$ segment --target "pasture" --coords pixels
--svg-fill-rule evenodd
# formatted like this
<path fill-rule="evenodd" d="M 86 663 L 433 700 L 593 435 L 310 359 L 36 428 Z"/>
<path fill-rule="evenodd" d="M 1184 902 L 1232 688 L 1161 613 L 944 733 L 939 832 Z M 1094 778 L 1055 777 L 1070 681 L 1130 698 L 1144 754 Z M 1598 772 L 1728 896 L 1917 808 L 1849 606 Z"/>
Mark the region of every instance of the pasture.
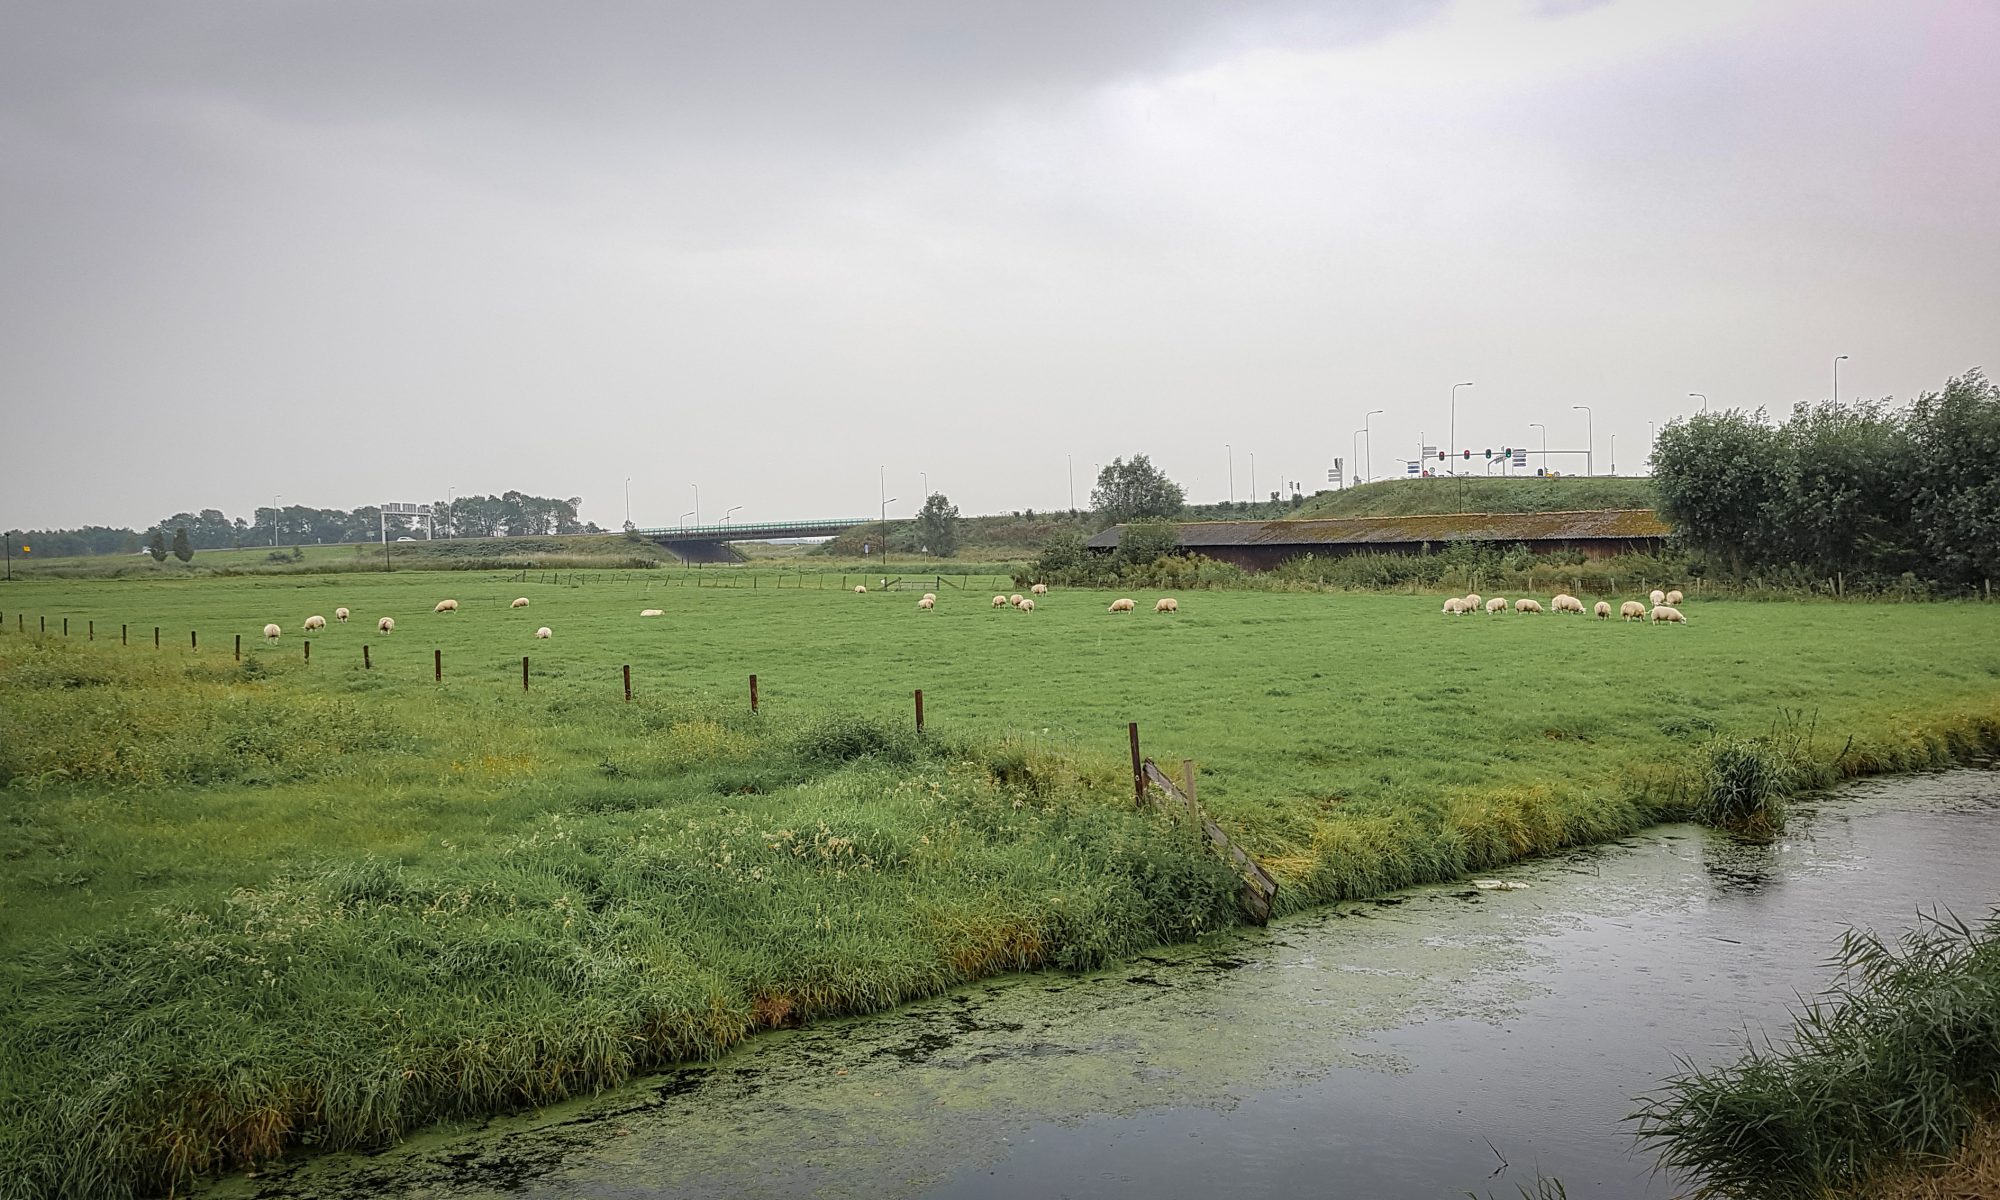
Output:
<path fill-rule="evenodd" d="M 0 1195 L 142 1191 L 300 1146 L 369 1144 L 420 1124 L 543 1102 L 822 1013 L 868 1010 L 1000 970 L 1092 964 L 1234 920 L 1233 880 L 1186 823 L 1132 809 L 1124 727 L 1138 721 L 1149 756 L 1199 761 L 1203 806 L 1280 877 L 1282 907 L 1391 890 L 1686 814 L 1701 803 L 1714 747 L 1768 742 L 1825 777 L 1936 765 L 2000 741 L 2000 610 L 1986 605 L 1689 602 L 1686 628 L 1548 614 L 1444 617 L 1434 595 L 1190 592 L 1176 614 L 1105 612 L 1115 593 L 1055 590 L 1031 613 L 989 607 L 996 579 L 917 611 L 918 590 L 853 594 L 828 580 L 651 571 L 514 575 L 453 572 L 0 585 L 0 982 L 0 1159 L 25 1164 Z M 354 616 L 306 638 L 301 623 L 342 605 Z M 911 690 L 924 689 L 927 733 L 912 730 Z"/>

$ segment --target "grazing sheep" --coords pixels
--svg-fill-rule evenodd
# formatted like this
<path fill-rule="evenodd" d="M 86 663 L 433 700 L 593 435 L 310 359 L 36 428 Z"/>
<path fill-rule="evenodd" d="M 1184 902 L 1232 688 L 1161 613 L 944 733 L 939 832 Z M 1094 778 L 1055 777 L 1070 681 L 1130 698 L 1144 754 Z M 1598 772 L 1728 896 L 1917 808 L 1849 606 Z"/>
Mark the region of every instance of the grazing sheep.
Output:
<path fill-rule="evenodd" d="M 303 629 L 307 633 L 323 630 L 327 624 L 324 616 L 316 614 L 308 617 L 304 622 Z"/>
<path fill-rule="evenodd" d="M 434 609 L 434 613 L 449 613 L 456 612 L 459 607 L 459 603 L 454 599 L 447 599 L 439 602 Z"/>
<path fill-rule="evenodd" d="M 640 611 L 642 612 L 638 615 L 642 618 L 658 617 L 664 615 L 663 610 L 651 608 Z"/>
<path fill-rule="evenodd" d="M 1048 585 L 1041 583 L 1037 583 L 1031 586 L 1031 594 L 1038 596 L 1043 596 L 1047 594 L 1048 590 Z"/>
<path fill-rule="evenodd" d="M 1514 607 L 1516 613 L 1527 614 L 1541 614 L 1545 611 L 1539 602 L 1531 599 L 1524 598 L 1516 601 Z"/>
<path fill-rule="evenodd" d="M 1006 607 L 1008 603 L 1007 597 L 1003 595 L 995 595 L 992 600 L 992 607 L 997 608 L 1002 607 Z"/>
<path fill-rule="evenodd" d="M 1586 611 L 1581 601 L 1574 596 L 1565 593 L 1554 596 L 1551 603 L 1551 610 L 1557 613 L 1566 613 L 1573 612 L 1581 615 Z"/>
<path fill-rule="evenodd" d="M 552 630 L 548 627 L 544 626 L 537 629 L 534 635 L 536 639 L 546 640 L 552 637 Z"/>
<path fill-rule="evenodd" d="M 1625 601 L 1621 606 L 1620 613 L 1622 619 L 1628 621 L 1638 619 L 1644 619 L 1647 613 L 1646 606 L 1638 601 Z"/>
<path fill-rule="evenodd" d="M 1502 597 L 1494 597 L 1486 602 L 1485 610 L 1488 614 L 1503 613 L 1507 611 L 1509 606 L 1507 601 Z"/>
<path fill-rule="evenodd" d="M 1032 612 L 1036 606 L 1032 598 L 1024 598 L 1019 607 L 1020 611 L 1027 612 Z"/>
<path fill-rule="evenodd" d="M 344 607 L 338 607 L 335 611 L 335 616 L 337 620 L 343 623 L 347 622 L 350 616 L 350 612 L 348 608 Z"/>
<path fill-rule="evenodd" d="M 385 635 L 392 634 L 395 627 L 395 622 L 393 618 L 385 616 L 378 620 L 378 632 Z"/>
<path fill-rule="evenodd" d="M 1685 616 L 1676 608 L 1664 605 L 1657 605 L 1651 611 L 1650 616 L 1652 623 L 1687 623 Z"/>
<path fill-rule="evenodd" d="M 1023 600 L 1023 596 L 1017 593 L 1010 596 L 1008 601 L 1011 606 L 1019 607 Z"/>
<path fill-rule="evenodd" d="M 529 598 L 524 597 L 520 597 L 513 600 L 510 605 L 510 608 L 515 609 L 528 607 L 531 604 Z"/>
<path fill-rule="evenodd" d="M 937 599 L 937 593 L 927 592 L 920 599 L 931 600 L 934 604 Z"/>
<path fill-rule="evenodd" d="M 1110 605 L 1107 611 L 1112 613 L 1127 612 L 1135 611 L 1135 602 L 1129 598 L 1119 598 Z"/>
<path fill-rule="evenodd" d="M 1471 593 L 1464 597 L 1464 602 L 1468 612 L 1478 611 L 1482 604 L 1482 598 L 1476 593 Z"/>
<path fill-rule="evenodd" d="M 936 601 L 932 596 L 926 595 L 917 602 L 917 606 L 919 610 L 928 611 L 932 610 Z"/>
<path fill-rule="evenodd" d="M 1662 590 L 1655 589 L 1649 593 L 1649 600 L 1652 605 L 1659 606 L 1665 604 L 1665 594 Z"/>
<path fill-rule="evenodd" d="M 1594 605 L 1594 616 L 1600 619 L 1608 619 L 1611 615 L 1611 609 L 1608 602 L 1600 601 Z"/>
<path fill-rule="evenodd" d="M 1442 605 L 1442 613 L 1453 615 L 1462 615 L 1465 611 L 1465 602 L 1463 598 L 1457 597 L 1446 598 Z"/>
<path fill-rule="evenodd" d="M 276 624 L 267 624 L 264 628 L 263 633 L 267 643 L 276 643 L 281 635 L 282 631 L 280 626 Z"/>
<path fill-rule="evenodd" d="M 1681 604 L 1684 598 L 1683 593 L 1676 589 L 1667 591 L 1664 602 L 1668 606 L 1677 606 Z"/>
<path fill-rule="evenodd" d="M 854 589 L 855 594 L 867 594 L 867 588 L 863 585 L 856 585 Z"/>
<path fill-rule="evenodd" d="M 1155 613 L 1172 613 L 1178 611 L 1178 600 L 1169 596 L 1156 602 Z"/>

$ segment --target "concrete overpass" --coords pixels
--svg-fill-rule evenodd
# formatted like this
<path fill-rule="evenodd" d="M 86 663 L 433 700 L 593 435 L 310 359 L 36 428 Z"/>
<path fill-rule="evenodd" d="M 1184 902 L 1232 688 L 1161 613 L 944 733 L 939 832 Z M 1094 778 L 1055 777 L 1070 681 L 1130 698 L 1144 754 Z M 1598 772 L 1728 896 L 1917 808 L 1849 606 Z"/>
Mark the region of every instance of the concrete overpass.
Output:
<path fill-rule="evenodd" d="M 747 523 L 732 523 L 636 529 L 635 533 L 668 550 L 687 562 L 718 562 L 733 561 L 738 557 L 727 549 L 729 542 L 825 537 L 833 537 L 858 527 L 878 523 L 878 518 L 843 518 Z"/>

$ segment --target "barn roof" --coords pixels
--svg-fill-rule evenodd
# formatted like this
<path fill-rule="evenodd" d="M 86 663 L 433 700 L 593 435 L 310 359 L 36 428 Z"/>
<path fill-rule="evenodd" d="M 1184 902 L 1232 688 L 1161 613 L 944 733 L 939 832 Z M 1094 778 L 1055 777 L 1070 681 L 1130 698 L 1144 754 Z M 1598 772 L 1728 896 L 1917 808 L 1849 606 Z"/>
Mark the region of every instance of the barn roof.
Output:
<path fill-rule="evenodd" d="M 1517 513 L 1474 513 L 1261 521 L 1178 522 L 1179 546 L 1186 548 L 1269 545 L 1282 546 L 1401 544 L 1463 540 L 1519 542 L 1665 538 L 1672 532 L 1650 509 L 1606 509 L 1559 512 Z M 1114 526 L 1090 538 L 1091 549 L 1115 549 L 1123 526 Z"/>

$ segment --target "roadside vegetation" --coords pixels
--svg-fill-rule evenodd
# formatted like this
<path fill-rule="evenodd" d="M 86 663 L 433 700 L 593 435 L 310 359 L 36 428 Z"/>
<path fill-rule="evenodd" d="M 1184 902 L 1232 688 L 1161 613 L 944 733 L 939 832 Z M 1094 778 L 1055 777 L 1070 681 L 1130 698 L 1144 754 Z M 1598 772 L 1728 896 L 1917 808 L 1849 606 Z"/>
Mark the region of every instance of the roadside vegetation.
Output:
<path fill-rule="evenodd" d="M 1132 802 L 1123 726 L 1138 720 L 1149 755 L 1201 762 L 1203 807 L 1280 878 L 1280 911 L 1437 880 L 1697 813 L 1754 832 L 1776 827 L 1786 795 L 1844 776 L 1936 766 L 2000 745 L 2000 643 L 1985 605 L 1696 605 L 1685 630 L 1561 618 L 1442 618 L 1428 596 L 1214 593 L 1185 598 L 1179 615 L 1107 615 L 1111 593 L 1057 589 L 1032 615 L 990 607 L 988 594 L 947 589 L 936 612 L 917 613 L 913 594 L 680 585 L 662 571 L 522 582 L 518 574 L 412 574 L 12 585 L 0 598 L 0 1123 L 1 1196 L 152 1192 L 291 1149 L 371 1145 L 426 1123 L 545 1103 L 675 1059 L 714 1056 L 752 1032 L 830 1013 L 867 1011 L 1002 970 L 1084 967 L 1235 922 L 1235 881 L 1196 831 Z M 308 666 L 298 624 L 346 605 L 355 619 L 315 634 Z M 911 722 L 911 688 L 926 689 L 927 732 Z M 760 674 L 762 712 L 748 713 L 746 675 Z M 256 635 L 268 620 L 286 630 L 275 648 Z"/>

